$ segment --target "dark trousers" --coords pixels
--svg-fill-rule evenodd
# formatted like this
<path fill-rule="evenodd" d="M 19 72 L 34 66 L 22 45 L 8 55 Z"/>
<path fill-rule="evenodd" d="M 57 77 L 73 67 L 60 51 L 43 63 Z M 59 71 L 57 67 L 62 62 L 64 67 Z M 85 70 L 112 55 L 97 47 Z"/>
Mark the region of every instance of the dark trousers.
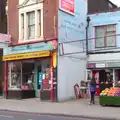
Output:
<path fill-rule="evenodd" d="M 94 105 L 95 100 L 94 102 L 95 94 L 95 90 L 94 92 L 90 92 L 91 96 L 90 103 L 93 103 Z"/>

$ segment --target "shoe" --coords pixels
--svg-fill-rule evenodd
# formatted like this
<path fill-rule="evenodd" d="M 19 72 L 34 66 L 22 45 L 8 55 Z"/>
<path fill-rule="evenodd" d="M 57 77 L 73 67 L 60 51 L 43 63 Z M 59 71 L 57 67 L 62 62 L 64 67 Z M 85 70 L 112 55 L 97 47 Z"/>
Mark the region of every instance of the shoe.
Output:
<path fill-rule="evenodd" d="M 95 104 L 95 102 L 92 103 Z"/>
<path fill-rule="evenodd" d="M 88 104 L 91 105 L 91 103 Z"/>

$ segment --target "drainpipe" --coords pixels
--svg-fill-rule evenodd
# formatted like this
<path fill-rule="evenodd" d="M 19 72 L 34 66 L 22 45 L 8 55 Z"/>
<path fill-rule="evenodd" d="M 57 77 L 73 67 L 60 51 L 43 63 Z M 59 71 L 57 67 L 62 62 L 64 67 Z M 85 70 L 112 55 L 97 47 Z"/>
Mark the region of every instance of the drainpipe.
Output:
<path fill-rule="evenodd" d="M 88 55 L 88 30 L 90 21 L 90 17 L 87 17 L 86 22 L 87 20 L 86 32 L 86 55 Z"/>

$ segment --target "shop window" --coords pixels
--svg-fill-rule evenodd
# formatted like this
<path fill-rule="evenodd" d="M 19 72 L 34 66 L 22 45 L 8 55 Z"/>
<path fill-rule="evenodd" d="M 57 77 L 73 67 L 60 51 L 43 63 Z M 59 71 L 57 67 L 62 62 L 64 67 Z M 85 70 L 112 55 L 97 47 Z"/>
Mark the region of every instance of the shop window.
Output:
<path fill-rule="evenodd" d="M 36 61 L 36 63 L 33 59 L 33 61 L 28 60 L 20 62 L 19 61 L 9 62 L 8 65 L 8 88 L 14 90 L 32 90 L 36 89 L 33 87 L 37 86 L 37 89 L 50 89 L 51 81 L 51 72 L 50 59 L 43 59 L 39 61 Z M 37 62 L 39 62 L 39 66 L 38 64 L 37 69 L 35 66 Z M 33 79 L 36 78 L 35 80 Z"/>
<path fill-rule="evenodd" d="M 8 76 L 9 84 L 8 85 L 9 89 L 20 89 L 21 87 L 21 66 L 22 68 L 21 62 L 12 62 L 8 64 Z"/>

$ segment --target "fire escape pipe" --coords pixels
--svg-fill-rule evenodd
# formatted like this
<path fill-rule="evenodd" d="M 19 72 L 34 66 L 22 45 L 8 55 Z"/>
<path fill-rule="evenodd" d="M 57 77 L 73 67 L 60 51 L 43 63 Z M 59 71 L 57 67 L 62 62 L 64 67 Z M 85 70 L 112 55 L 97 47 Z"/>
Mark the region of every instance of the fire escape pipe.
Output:
<path fill-rule="evenodd" d="M 88 30 L 90 21 L 90 17 L 87 17 L 86 22 L 87 20 L 86 32 L 86 55 L 88 55 Z"/>

